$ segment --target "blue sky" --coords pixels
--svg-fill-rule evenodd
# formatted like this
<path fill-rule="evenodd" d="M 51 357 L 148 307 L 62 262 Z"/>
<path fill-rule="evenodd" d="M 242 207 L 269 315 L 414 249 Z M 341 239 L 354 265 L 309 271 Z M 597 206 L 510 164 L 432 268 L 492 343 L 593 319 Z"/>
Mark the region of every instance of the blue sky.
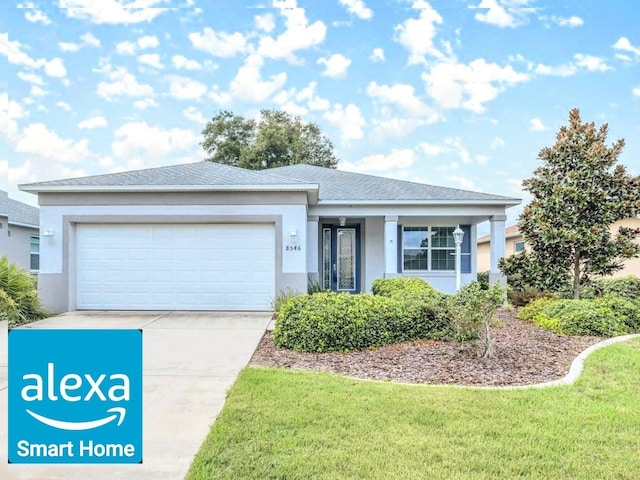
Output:
<path fill-rule="evenodd" d="M 636 174 L 640 173 L 640 38 L 635 1 L 467 0 L 325 0 L 321 1 L 115 0 L 6 1 L 0 20 L 0 51 L 3 73 L 0 85 L 0 186 L 17 199 L 35 204 L 35 197 L 18 191 L 16 184 L 197 161 L 204 157 L 199 145 L 203 125 L 222 108 L 251 118 L 263 108 L 283 109 L 315 123 L 332 139 L 341 169 L 528 199 L 519 185 L 536 168 L 539 149 L 553 144 L 557 128 L 566 123 L 569 109 L 579 106 L 584 120 L 610 124 L 610 142 L 622 137 L 628 142 L 620 161 Z M 510 209 L 509 222 L 514 223 L 521 208 Z"/>

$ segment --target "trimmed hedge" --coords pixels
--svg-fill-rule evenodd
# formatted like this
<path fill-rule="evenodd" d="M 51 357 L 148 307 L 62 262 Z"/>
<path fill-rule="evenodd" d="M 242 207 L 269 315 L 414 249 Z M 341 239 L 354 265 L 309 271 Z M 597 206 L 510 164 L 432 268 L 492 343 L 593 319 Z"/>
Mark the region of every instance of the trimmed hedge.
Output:
<path fill-rule="evenodd" d="M 401 295 L 411 295 L 418 294 L 424 297 L 428 296 L 440 299 L 443 295 L 421 278 L 413 277 L 398 277 L 394 278 L 377 279 L 372 282 L 372 294 L 381 296 L 390 297 Z"/>
<path fill-rule="evenodd" d="M 610 295 L 602 298 L 577 300 L 569 299 L 540 299 L 519 310 L 519 318 L 530 321 L 541 327 L 559 334 L 574 335 L 586 335 L 608 337 L 640 331 L 640 302 L 627 300 L 617 296 Z"/>
<path fill-rule="evenodd" d="M 299 351 L 313 352 L 351 351 L 417 339 L 432 338 L 442 338 L 449 335 L 449 321 L 443 313 L 442 301 L 422 294 L 413 299 L 408 295 L 390 296 L 364 294 L 352 295 L 345 293 L 323 292 L 310 295 L 302 295 L 286 301 L 280 308 L 274 334 L 275 345 Z"/>
<path fill-rule="evenodd" d="M 615 295 L 624 299 L 633 301 L 640 298 L 640 278 L 636 276 L 630 275 L 625 277 L 609 278 L 594 278 L 582 291 L 581 297 L 586 298 L 591 298 L 602 297 L 608 295 Z"/>

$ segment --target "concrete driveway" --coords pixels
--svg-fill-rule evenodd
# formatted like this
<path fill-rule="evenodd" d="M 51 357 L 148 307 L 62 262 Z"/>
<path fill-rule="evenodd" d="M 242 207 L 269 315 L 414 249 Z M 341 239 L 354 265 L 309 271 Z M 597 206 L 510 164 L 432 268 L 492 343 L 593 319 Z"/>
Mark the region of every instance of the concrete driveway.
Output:
<path fill-rule="evenodd" d="M 270 321 L 271 313 L 239 312 L 72 312 L 30 324 L 24 328 L 101 328 L 143 328 L 144 368 L 144 408 L 143 465 L 7 465 L 7 322 L 0 322 L 0 479 L 85 480 L 89 478 L 104 480 L 178 480 L 183 478 L 193 457 L 224 404 L 226 393 L 241 369 L 246 365 Z"/>

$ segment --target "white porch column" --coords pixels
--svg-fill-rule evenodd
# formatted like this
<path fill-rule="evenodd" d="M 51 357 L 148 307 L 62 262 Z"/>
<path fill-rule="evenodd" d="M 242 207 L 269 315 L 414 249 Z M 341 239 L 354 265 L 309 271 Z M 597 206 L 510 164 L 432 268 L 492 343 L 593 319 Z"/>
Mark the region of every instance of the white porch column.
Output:
<path fill-rule="evenodd" d="M 307 220 L 306 243 L 306 260 L 307 272 L 311 280 L 315 281 L 319 281 L 319 270 L 318 266 L 319 248 L 319 216 L 308 216 Z"/>
<path fill-rule="evenodd" d="M 489 278 L 490 284 L 499 283 L 506 286 L 506 279 L 502 274 L 498 268 L 498 263 L 501 258 L 505 256 L 505 229 L 506 215 L 495 215 L 490 217 L 490 269 Z"/>
<path fill-rule="evenodd" d="M 398 216 L 384 216 L 384 247 L 385 269 L 385 278 L 398 277 L 398 270 L 397 266 L 398 258 L 397 232 L 398 224 Z"/>

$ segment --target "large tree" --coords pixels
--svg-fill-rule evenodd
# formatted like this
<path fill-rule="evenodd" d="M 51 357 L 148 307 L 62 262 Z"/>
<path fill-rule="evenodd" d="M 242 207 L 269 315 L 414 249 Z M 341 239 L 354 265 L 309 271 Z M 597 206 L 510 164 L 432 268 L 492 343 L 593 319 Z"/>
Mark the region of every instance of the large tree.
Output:
<path fill-rule="evenodd" d="M 300 117 L 276 110 L 261 110 L 260 120 L 247 119 L 228 111 L 221 111 L 208 122 L 202 132 L 204 139 L 201 144 L 209 156 L 206 160 L 256 170 L 303 163 L 312 165 L 335 168 L 338 162 L 334 152 L 332 143 L 328 137 L 322 133 L 316 124 L 303 122 Z"/>
<path fill-rule="evenodd" d="M 595 123 L 582 123 L 579 110 L 574 108 L 569 114 L 569 124 L 561 127 L 556 136 L 556 144 L 540 151 L 538 158 L 542 163 L 534 172 L 532 177 L 523 182 L 523 188 L 534 197 L 524 209 L 518 224 L 530 251 L 501 260 L 501 268 L 506 275 L 518 277 L 524 283 L 546 290 L 555 290 L 571 286 L 574 298 L 579 298 L 581 285 L 587 282 L 591 275 L 609 275 L 620 269 L 624 260 L 640 255 L 640 245 L 634 242 L 640 230 L 622 227 L 615 232 L 610 231 L 614 222 L 640 214 L 640 176 L 634 177 L 628 174 L 624 166 L 617 163 L 625 142 L 621 139 L 607 147 L 608 124 L 596 128 Z"/>

